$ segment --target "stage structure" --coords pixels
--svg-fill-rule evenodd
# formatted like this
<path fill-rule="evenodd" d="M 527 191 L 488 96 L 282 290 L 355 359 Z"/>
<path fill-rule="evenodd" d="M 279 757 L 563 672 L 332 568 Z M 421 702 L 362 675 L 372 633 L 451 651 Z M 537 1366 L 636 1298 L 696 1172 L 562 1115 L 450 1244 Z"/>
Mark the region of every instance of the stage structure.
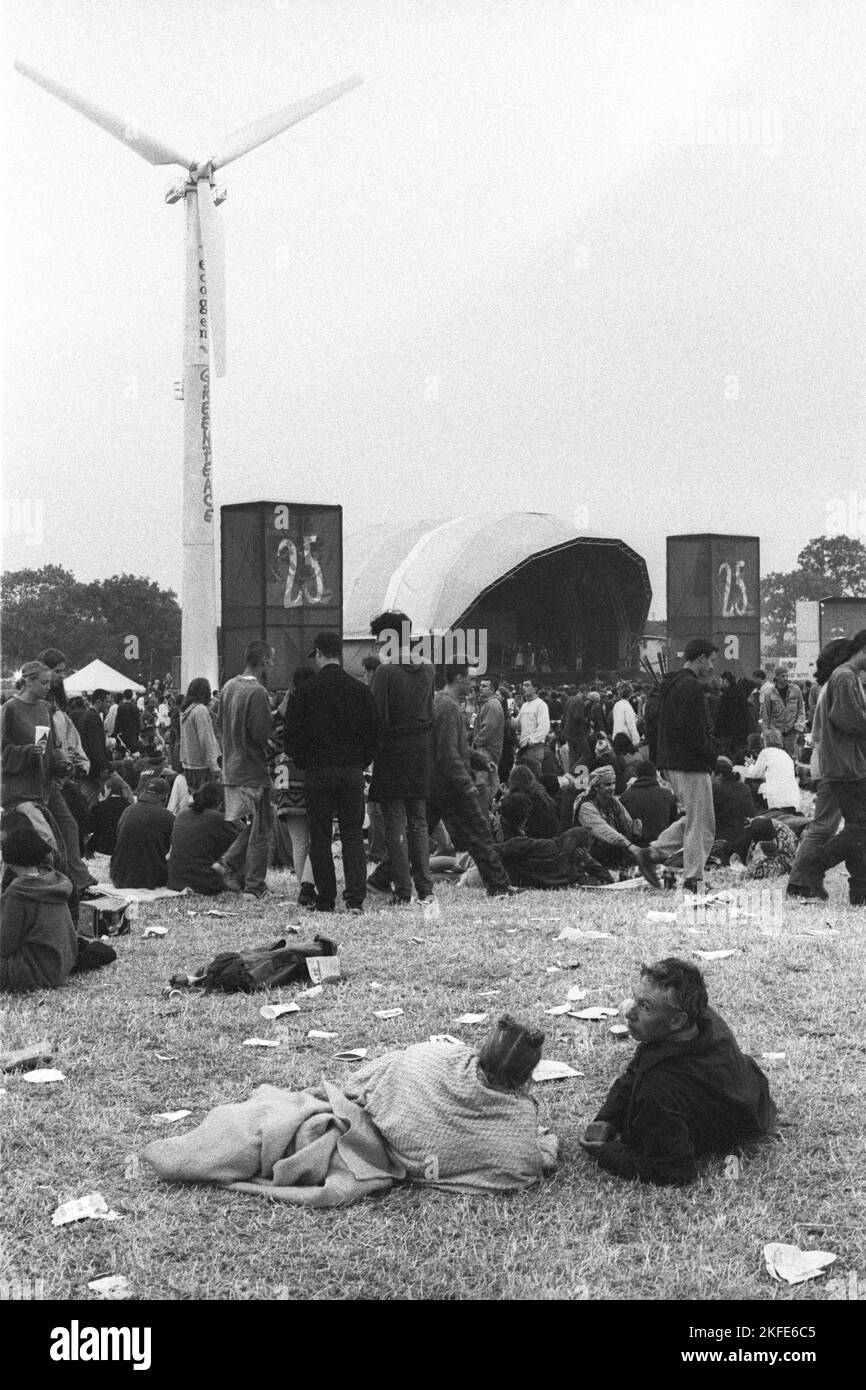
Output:
<path fill-rule="evenodd" d="M 307 655 L 317 632 L 327 630 L 342 636 L 342 507 L 304 503 L 258 501 L 221 507 L 221 526 L 222 680 L 242 671 L 244 650 L 251 640 L 265 639 L 275 647 L 276 660 L 268 682 L 272 690 L 289 688 L 295 667 L 309 663 Z"/>
<path fill-rule="evenodd" d="M 144 131 L 140 125 L 108 111 L 27 65 L 15 62 L 18 71 L 133 150 L 152 165 L 178 165 L 188 172 L 186 179 L 167 190 L 166 203 L 184 202 L 186 215 L 186 274 L 183 367 L 184 435 L 182 542 L 183 546 L 181 675 L 184 688 L 193 677 L 206 677 L 215 685 L 218 668 L 210 363 L 212 348 L 215 376 L 225 376 L 225 253 L 221 216 L 216 210 L 227 194 L 215 186 L 214 173 L 342 96 L 361 82 L 360 77 L 351 78 L 260 119 L 228 136 L 216 153 L 202 160 L 192 159 Z"/>
<path fill-rule="evenodd" d="M 758 537 L 703 533 L 667 537 L 667 641 L 669 667 L 681 667 L 686 643 L 692 637 L 710 637 L 719 648 L 715 663 L 716 675 L 727 668 L 738 675 L 748 676 L 761 665 L 760 594 L 760 543 Z"/>
<path fill-rule="evenodd" d="M 462 516 L 446 521 L 428 519 L 403 527 L 384 522 L 346 538 L 344 652 L 346 668 L 358 671 L 362 657 L 377 648 L 369 636 L 370 617 L 387 609 L 401 609 L 411 617 L 415 636 L 462 632 L 485 634 L 487 671 L 514 681 L 531 672 L 546 680 L 587 680 L 637 664 L 637 647 L 650 606 L 651 590 L 645 561 L 620 539 L 575 535 L 567 523 L 550 514 L 523 512 L 486 517 Z"/>

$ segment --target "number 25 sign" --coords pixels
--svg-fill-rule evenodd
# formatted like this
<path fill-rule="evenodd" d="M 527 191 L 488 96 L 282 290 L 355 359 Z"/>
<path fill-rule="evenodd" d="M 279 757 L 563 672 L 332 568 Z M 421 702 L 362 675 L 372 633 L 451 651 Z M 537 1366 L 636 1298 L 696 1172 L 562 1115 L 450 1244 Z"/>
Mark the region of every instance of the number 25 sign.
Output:
<path fill-rule="evenodd" d="M 718 570 L 722 617 L 742 617 L 753 611 L 747 588 L 744 574 L 747 564 L 746 560 L 740 559 L 732 563 L 724 562 L 719 565 Z"/>

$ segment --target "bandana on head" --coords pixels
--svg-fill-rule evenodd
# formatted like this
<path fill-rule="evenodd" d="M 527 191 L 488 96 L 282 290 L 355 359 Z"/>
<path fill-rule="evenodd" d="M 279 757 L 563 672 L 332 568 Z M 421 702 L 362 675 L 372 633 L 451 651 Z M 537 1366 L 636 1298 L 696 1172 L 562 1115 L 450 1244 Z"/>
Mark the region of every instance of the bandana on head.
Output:
<path fill-rule="evenodd" d="M 603 765 L 594 770 L 590 775 L 589 781 L 590 789 L 600 785 L 614 787 L 616 782 L 616 775 L 614 769 L 608 765 Z"/>

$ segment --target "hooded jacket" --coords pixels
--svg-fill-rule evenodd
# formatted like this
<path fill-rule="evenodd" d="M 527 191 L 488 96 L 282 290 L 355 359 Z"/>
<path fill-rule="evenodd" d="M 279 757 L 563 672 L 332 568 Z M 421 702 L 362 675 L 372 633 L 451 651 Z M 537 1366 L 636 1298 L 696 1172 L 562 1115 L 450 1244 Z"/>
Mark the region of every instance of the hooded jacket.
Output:
<path fill-rule="evenodd" d="M 77 940 L 67 903 L 73 887 L 70 880 L 55 869 L 35 876 L 20 876 L 15 878 L 0 898 L 0 988 L 5 992 L 28 992 L 40 989 L 59 987 L 65 983 L 77 958 Z"/>
<path fill-rule="evenodd" d="M 703 1154 L 728 1151 L 735 1145 L 765 1137 L 772 1128 L 776 1113 L 766 1077 L 752 1058 L 742 1053 L 725 1021 L 710 1007 L 698 1019 L 698 1035 L 689 1042 L 640 1043 L 624 1075 L 615 1082 L 595 1119 L 611 1123 L 622 1138 L 602 1144 L 597 1155 L 600 1166 L 617 1175 L 662 1185 L 676 1185 L 691 1182 L 697 1177 L 696 1160 Z"/>
<path fill-rule="evenodd" d="M 374 802 L 390 798 L 427 798 L 430 793 L 431 763 L 431 736 L 434 690 L 434 671 L 431 664 L 413 659 L 405 662 L 382 664 L 376 671 L 370 688 L 375 702 L 379 723 L 378 741 L 373 763 L 370 797 Z"/>
<path fill-rule="evenodd" d="M 661 683 L 659 701 L 658 748 L 654 761 L 660 769 L 693 772 L 709 772 L 715 767 L 716 751 L 710 738 L 707 708 L 702 687 L 698 678 L 691 669 L 685 667 L 678 671 L 669 673 Z"/>
<path fill-rule="evenodd" d="M 835 669 L 826 684 L 826 694 L 821 701 L 822 715 L 820 734 L 820 776 L 826 780 L 843 782 L 866 780 L 866 693 L 858 673 L 846 662 Z"/>

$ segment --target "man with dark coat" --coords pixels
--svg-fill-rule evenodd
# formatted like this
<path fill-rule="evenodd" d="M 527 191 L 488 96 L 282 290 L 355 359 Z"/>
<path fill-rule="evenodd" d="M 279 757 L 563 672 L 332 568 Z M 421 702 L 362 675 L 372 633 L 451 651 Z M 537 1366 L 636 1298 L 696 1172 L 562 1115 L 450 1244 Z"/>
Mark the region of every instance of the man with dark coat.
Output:
<path fill-rule="evenodd" d="M 366 858 L 363 831 L 365 809 L 364 772 L 375 752 L 377 727 L 376 707 L 369 687 L 346 673 L 341 666 L 342 642 L 335 632 L 319 632 L 310 653 L 318 672 L 298 686 L 292 699 L 287 702 L 284 733 L 286 754 L 304 773 L 304 797 L 310 829 L 309 854 L 316 886 L 316 910 L 334 912 L 337 888 L 332 850 L 333 817 L 337 815 L 342 849 L 345 885 L 343 895 L 348 910 L 361 913 L 366 893 Z"/>
<path fill-rule="evenodd" d="M 703 683 L 712 672 L 717 648 L 708 638 L 694 638 L 686 644 L 683 669 L 666 675 L 660 689 L 658 748 L 656 763 L 673 790 L 685 814 L 683 841 L 684 890 L 695 893 L 703 890 L 704 867 L 713 847 L 715 832 L 711 776 L 716 760 L 716 750 L 710 735 Z M 643 870 L 654 886 L 660 886 L 651 865 L 664 857 L 664 842 L 644 851 Z"/>
<path fill-rule="evenodd" d="M 141 715 L 133 696 L 132 690 L 128 689 L 123 691 L 121 700 L 117 708 L 114 726 L 114 737 L 121 739 L 125 748 L 132 753 L 138 752 L 141 724 Z"/>
<path fill-rule="evenodd" d="M 369 796 L 382 807 L 387 853 L 368 879 L 368 889 L 388 893 L 393 876 L 395 902 L 410 903 L 413 882 L 419 898 L 431 897 L 433 888 L 429 865 L 429 839 L 425 804 L 430 791 L 431 763 L 430 739 L 433 710 L 434 674 L 432 665 L 415 657 L 411 650 L 411 624 L 408 617 L 400 611 L 386 611 L 371 621 L 371 631 L 381 643 L 381 664 L 374 674 L 371 689 L 379 720 L 378 737 Z"/>
<path fill-rule="evenodd" d="M 640 820 L 641 832 L 634 842 L 645 847 L 678 819 L 679 815 L 676 799 L 669 787 L 661 785 L 655 765 L 648 761 L 642 761 L 635 767 L 635 778 L 619 799 L 633 820 Z"/>
<path fill-rule="evenodd" d="M 168 874 L 167 859 L 175 817 L 164 807 L 169 793 L 168 783 L 161 778 L 150 778 L 147 782 L 137 803 L 127 807 L 118 824 L 116 846 L 110 865 L 110 878 L 114 887 L 152 889 L 166 886 Z"/>
<path fill-rule="evenodd" d="M 586 1130 L 580 1146 L 603 1168 L 620 1177 L 663 1185 L 683 1185 L 697 1178 L 697 1160 L 706 1153 L 728 1153 L 733 1147 L 765 1137 L 772 1131 L 776 1116 L 766 1077 L 752 1058 L 742 1053 L 725 1021 L 708 1004 L 705 982 L 696 967 L 675 957 L 642 968 L 639 984 L 626 1016 L 631 1034 L 640 1044 L 623 1076 L 612 1087 L 594 1122 Z"/>

